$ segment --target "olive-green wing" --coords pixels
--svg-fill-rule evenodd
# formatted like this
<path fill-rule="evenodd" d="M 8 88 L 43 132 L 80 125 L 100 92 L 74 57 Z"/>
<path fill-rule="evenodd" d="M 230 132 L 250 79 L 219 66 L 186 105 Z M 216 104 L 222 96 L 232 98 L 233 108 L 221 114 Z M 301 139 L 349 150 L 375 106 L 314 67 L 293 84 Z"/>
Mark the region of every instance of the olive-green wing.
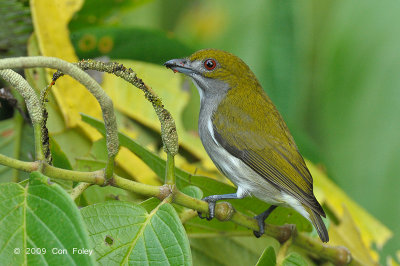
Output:
<path fill-rule="evenodd" d="M 241 160 L 252 169 L 277 188 L 284 191 L 297 199 L 302 203 L 308 206 L 319 214 L 325 217 L 325 213 L 313 194 L 313 190 L 312 177 L 289 132 L 282 118 L 273 105 L 266 111 L 265 106 L 258 106 L 258 112 L 263 112 L 262 119 L 258 117 L 253 118 L 244 113 L 242 108 L 231 108 L 229 115 L 221 113 L 213 117 L 213 127 L 215 140 L 230 153 Z M 257 104 L 253 107 L 257 108 Z"/>

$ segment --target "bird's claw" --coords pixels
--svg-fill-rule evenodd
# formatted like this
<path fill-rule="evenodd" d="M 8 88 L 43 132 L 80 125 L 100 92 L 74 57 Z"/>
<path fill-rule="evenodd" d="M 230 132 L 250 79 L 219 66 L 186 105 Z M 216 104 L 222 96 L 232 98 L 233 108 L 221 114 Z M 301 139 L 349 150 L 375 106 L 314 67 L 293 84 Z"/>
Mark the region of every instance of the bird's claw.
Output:
<path fill-rule="evenodd" d="M 209 212 L 209 216 L 204 216 L 203 217 L 202 212 L 197 211 L 199 218 L 203 219 L 205 218 L 209 221 L 213 219 L 215 215 L 215 207 L 216 203 L 213 199 L 209 197 L 206 197 L 202 199 L 202 200 L 207 202 L 208 204 Z"/>
<path fill-rule="evenodd" d="M 265 232 L 265 221 L 263 216 L 262 218 L 260 215 L 253 217 L 257 220 L 259 228 L 259 231 L 253 231 L 253 234 L 256 236 L 254 237 L 260 238 Z"/>

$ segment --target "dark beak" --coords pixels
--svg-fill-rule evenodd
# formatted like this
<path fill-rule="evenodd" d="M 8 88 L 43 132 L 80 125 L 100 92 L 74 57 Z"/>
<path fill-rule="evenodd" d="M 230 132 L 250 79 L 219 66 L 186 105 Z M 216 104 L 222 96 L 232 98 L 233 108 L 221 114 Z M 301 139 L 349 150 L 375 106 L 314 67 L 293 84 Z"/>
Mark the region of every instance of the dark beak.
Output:
<path fill-rule="evenodd" d="M 195 71 L 190 68 L 190 61 L 189 61 L 186 59 L 173 59 L 164 63 L 164 67 L 165 66 L 170 69 L 174 72 L 176 73 L 177 72 L 182 73 L 188 75 L 195 73 Z"/>

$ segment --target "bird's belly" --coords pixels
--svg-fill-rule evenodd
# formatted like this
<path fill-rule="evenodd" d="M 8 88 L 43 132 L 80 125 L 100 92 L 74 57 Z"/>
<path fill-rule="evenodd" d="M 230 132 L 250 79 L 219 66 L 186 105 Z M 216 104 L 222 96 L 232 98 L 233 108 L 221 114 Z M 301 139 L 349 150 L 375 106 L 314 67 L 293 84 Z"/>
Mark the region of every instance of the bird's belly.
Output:
<path fill-rule="evenodd" d="M 206 132 L 199 132 L 202 141 L 206 151 L 214 163 L 221 172 L 238 187 L 238 196 L 243 196 L 252 195 L 268 203 L 276 205 L 282 205 L 284 202 L 283 196 L 280 190 L 279 190 L 264 178 L 258 174 L 243 162 L 232 155 L 219 145 L 209 132 L 209 130 Z"/>
<path fill-rule="evenodd" d="M 209 155 L 213 161 L 224 175 L 229 179 L 238 187 L 238 191 L 242 194 L 241 196 L 252 195 L 268 203 L 272 204 L 276 204 L 280 205 L 282 203 L 282 199 L 281 192 L 277 189 L 270 183 L 251 169 L 239 159 L 233 156 L 226 151 L 222 147 L 213 155 L 215 156 Z"/>

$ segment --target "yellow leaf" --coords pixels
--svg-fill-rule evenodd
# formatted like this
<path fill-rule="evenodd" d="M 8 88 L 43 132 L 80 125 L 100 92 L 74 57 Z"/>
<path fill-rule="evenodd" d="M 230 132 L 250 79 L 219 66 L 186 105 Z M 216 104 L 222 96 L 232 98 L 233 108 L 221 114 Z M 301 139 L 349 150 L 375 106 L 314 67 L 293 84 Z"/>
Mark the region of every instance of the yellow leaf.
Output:
<path fill-rule="evenodd" d="M 354 222 L 350 213 L 345 206 L 343 208 L 343 214 L 340 218 L 340 223 L 338 226 L 332 223 L 329 230 L 330 236 L 330 245 L 338 246 L 339 245 L 344 246 L 349 249 L 354 259 L 358 260 L 363 265 L 377 265 L 377 254 L 373 252 L 375 259 L 373 259 L 371 255 L 371 251 L 366 247 L 364 242 L 361 237 L 360 231 L 359 231 L 357 226 Z"/>
<path fill-rule="evenodd" d="M 116 158 L 118 166 L 122 168 L 133 177 L 136 181 L 147 184 L 152 185 L 161 185 L 160 179 L 157 176 L 143 161 L 131 152 L 125 147 L 121 147 L 118 154 Z"/>
<path fill-rule="evenodd" d="M 387 261 L 386 259 L 387 264 L 385 265 L 392 266 L 399 266 L 399 262 L 398 264 L 395 259 L 391 257 L 387 257 Z M 397 255 L 397 256 L 400 261 L 400 254 Z M 400 252 L 400 251 L 398 252 L 399 254 Z"/>
<path fill-rule="evenodd" d="M 38 37 L 40 49 L 43 55 L 50 56 L 54 56 L 65 60 L 72 59 L 73 61 L 77 61 L 73 46 L 71 44 L 69 37 L 68 24 L 73 14 L 81 8 L 83 1 L 81 0 L 56 0 L 52 1 L 42 0 L 31 0 L 31 9 L 35 31 Z"/>
<path fill-rule="evenodd" d="M 176 167 L 177 167 L 193 175 L 204 176 L 212 178 L 231 185 L 234 186 L 232 182 L 220 173 L 218 169 L 216 168 L 213 170 L 207 170 L 199 163 L 189 163 L 186 158 L 182 156 L 178 153 L 174 158 Z M 166 160 L 167 156 L 165 152 L 161 151 L 160 151 L 158 155 L 162 158 Z"/>
<path fill-rule="evenodd" d="M 34 28 L 38 41 L 40 51 L 42 55 L 56 57 L 71 62 L 77 62 L 78 60 L 69 37 L 68 23 L 75 12 L 81 8 L 83 0 L 56 0 L 52 1 L 42 0 L 31 0 L 31 10 Z M 70 77 L 62 77 L 52 89 L 52 90 L 60 109 L 67 127 L 74 127 L 79 125 L 92 140 L 96 140 L 102 136 L 95 130 L 82 122 L 79 113 L 81 112 L 101 119 L 101 113 L 99 105 L 93 96 L 89 93 L 85 87 Z M 48 70 L 48 83 L 50 83 L 54 70 Z"/>
<path fill-rule="evenodd" d="M 382 248 L 389 238 L 391 238 L 393 233 L 385 226 L 377 220 L 360 206 L 352 200 L 338 187 L 329 179 L 323 171 L 307 160 L 307 165 L 313 177 L 315 186 L 315 193 L 318 200 L 324 202 L 337 217 L 342 217 L 347 208 L 352 218 L 359 229 L 363 240 L 366 244 L 367 247 L 371 247 L 372 243 L 376 244 L 378 248 Z"/>

